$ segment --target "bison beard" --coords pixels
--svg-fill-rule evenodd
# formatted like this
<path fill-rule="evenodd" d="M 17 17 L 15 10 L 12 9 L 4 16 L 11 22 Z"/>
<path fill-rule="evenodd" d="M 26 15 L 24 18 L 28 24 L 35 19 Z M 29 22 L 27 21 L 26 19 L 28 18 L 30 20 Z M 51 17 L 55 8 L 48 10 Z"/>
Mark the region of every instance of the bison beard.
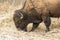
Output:
<path fill-rule="evenodd" d="M 35 27 L 36 29 L 40 22 L 41 23 L 43 20 L 46 26 L 48 32 L 50 30 L 49 27 L 51 23 L 51 21 L 50 17 L 59 17 L 60 15 L 60 0 L 52 0 L 54 1 L 50 0 L 31 0 L 33 2 L 29 2 L 31 1 L 29 0 L 26 0 L 26 2 L 23 8 L 19 10 L 17 10 L 15 11 L 13 19 L 17 28 L 22 30 L 27 31 L 27 29 L 26 29 L 28 24 L 31 23 L 33 23 L 33 27 L 31 31 L 35 30 Z M 33 4 L 30 3 L 34 2 L 33 3 Z M 23 15 L 23 19 L 22 17 Z"/>

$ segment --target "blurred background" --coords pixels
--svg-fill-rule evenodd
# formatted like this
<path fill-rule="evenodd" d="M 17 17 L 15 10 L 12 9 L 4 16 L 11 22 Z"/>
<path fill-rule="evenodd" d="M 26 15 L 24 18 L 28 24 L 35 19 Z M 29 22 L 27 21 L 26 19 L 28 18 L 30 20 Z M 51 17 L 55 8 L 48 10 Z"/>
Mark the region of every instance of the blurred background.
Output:
<path fill-rule="evenodd" d="M 2 12 L 8 11 L 14 9 L 18 8 L 16 9 L 21 8 L 22 8 L 23 4 L 24 4 L 25 0 L 0 0 L 0 12 L 4 11 Z"/>

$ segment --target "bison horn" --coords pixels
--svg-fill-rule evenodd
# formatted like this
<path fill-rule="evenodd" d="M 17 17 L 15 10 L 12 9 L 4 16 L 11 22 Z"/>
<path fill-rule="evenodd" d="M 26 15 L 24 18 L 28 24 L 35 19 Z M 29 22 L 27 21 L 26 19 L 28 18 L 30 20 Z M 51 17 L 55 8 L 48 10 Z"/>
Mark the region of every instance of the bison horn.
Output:
<path fill-rule="evenodd" d="M 23 14 L 21 13 L 19 14 L 21 15 L 20 19 L 23 19 Z"/>

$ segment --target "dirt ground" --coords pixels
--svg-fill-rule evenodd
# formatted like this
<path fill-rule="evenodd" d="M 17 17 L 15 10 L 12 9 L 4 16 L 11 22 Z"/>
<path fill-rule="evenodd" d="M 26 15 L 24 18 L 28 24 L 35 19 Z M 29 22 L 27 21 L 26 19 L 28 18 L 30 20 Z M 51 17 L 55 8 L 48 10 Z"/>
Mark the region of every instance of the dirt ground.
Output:
<path fill-rule="evenodd" d="M 52 22 L 51 23 L 50 29 L 51 31 L 48 32 L 45 32 L 46 29 L 45 26 L 43 22 L 39 26 L 38 28 L 36 28 L 36 30 L 32 32 L 24 32 L 24 31 L 22 31 L 21 30 L 19 31 L 16 28 L 13 20 L 13 15 L 15 10 L 22 8 L 22 5 L 24 3 L 20 2 L 21 0 L 0 0 L 0 40 L 60 40 L 60 21 L 59 20 L 60 20 L 60 18 L 51 18 Z M 28 25 L 28 30 L 30 30 L 32 25 L 32 23 Z M 22 0 L 23 1 L 23 0 Z"/>

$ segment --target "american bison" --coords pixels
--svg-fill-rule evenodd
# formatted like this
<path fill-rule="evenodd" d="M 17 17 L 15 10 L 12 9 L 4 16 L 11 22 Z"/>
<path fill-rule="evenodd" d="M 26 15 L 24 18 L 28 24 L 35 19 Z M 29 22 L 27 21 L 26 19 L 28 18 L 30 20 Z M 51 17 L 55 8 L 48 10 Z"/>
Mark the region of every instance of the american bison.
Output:
<path fill-rule="evenodd" d="M 35 30 L 35 27 L 36 29 L 40 22 L 41 24 L 42 20 L 45 24 L 48 32 L 50 30 L 49 27 L 51 23 L 51 21 L 50 17 L 59 17 L 60 15 L 60 0 L 26 0 L 26 1 L 23 8 L 15 11 L 13 19 L 14 19 L 15 24 L 17 28 L 22 30 L 27 31 L 26 27 L 27 28 L 26 26 L 30 23 L 33 23 L 33 27 L 31 31 Z"/>

